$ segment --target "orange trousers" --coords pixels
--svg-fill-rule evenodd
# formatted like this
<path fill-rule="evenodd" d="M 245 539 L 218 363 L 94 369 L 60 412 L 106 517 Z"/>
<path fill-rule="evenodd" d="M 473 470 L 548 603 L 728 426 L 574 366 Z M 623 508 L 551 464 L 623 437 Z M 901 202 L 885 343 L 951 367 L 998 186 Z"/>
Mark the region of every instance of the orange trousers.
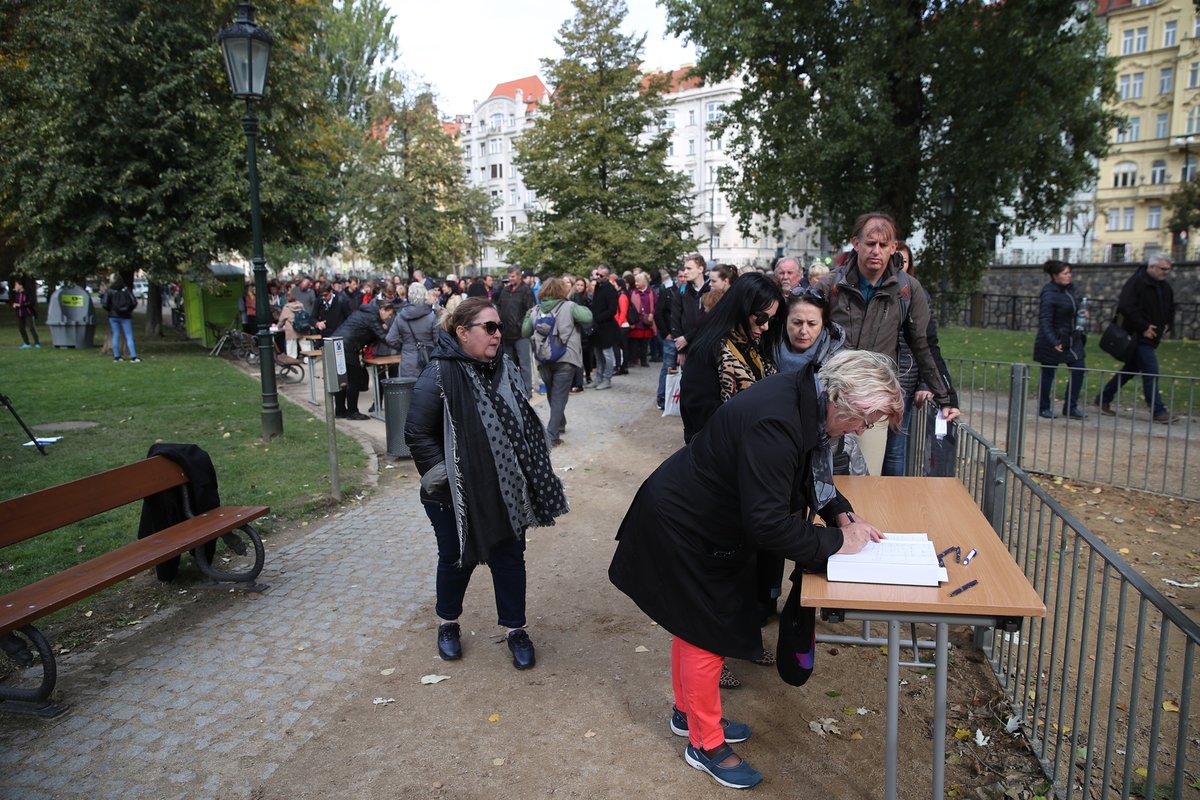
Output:
<path fill-rule="evenodd" d="M 695 646 L 675 636 L 672 641 L 671 658 L 673 688 L 676 708 L 688 716 L 689 741 L 695 748 L 712 750 L 725 743 L 719 687 L 720 674 L 726 658 Z"/>

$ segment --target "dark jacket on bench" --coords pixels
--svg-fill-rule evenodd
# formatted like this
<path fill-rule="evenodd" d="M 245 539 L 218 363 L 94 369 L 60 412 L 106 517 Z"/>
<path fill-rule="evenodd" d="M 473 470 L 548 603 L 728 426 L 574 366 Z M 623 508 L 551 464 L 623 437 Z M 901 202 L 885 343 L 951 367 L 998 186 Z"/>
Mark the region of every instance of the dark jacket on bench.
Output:
<path fill-rule="evenodd" d="M 195 445 L 160 443 L 151 446 L 146 457 L 161 455 L 180 465 L 187 475 L 189 482 L 184 489 L 188 492 L 188 502 L 193 516 L 209 511 L 221 505 L 215 468 L 207 452 Z M 187 519 L 178 489 L 172 489 L 144 499 L 138 535 L 139 540 Z M 181 561 L 178 556 L 155 567 L 159 581 L 172 581 L 176 575 Z M 209 549 L 215 545 L 208 544 Z"/>

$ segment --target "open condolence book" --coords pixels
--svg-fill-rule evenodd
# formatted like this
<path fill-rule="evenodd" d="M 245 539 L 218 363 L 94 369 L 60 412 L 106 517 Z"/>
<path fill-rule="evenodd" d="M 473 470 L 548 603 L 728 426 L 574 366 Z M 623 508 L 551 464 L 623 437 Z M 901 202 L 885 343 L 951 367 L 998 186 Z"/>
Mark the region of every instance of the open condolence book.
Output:
<path fill-rule="evenodd" d="M 935 586 L 948 580 L 947 570 L 939 565 L 935 548 L 926 533 L 885 533 L 886 538 L 879 542 L 869 542 L 863 550 L 855 554 L 835 554 L 828 559 L 827 576 L 828 581 L 923 586 Z"/>

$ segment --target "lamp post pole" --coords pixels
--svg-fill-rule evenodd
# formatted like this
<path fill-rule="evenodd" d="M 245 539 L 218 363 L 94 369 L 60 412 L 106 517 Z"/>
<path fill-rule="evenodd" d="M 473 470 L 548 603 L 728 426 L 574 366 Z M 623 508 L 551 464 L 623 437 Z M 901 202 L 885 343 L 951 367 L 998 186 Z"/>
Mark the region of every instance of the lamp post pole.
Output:
<path fill-rule="evenodd" d="M 234 98 L 246 99 L 246 114 L 242 122 L 247 138 L 247 152 L 250 192 L 252 239 L 252 261 L 255 286 L 262 397 L 261 410 L 263 437 L 268 440 L 283 433 L 282 416 L 279 404 L 275 375 L 274 349 L 269 329 L 270 313 L 267 290 L 266 266 L 262 245 L 262 229 L 256 154 L 256 141 L 258 125 L 253 106 L 254 101 L 263 98 L 273 38 L 255 23 L 253 6 L 248 2 L 239 2 L 235 21 L 218 34 Z"/>
<path fill-rule="evenodd" d="M 256 154 L 257 120 L 253 113 L 253 100 L 247 100 L 247 113 L 242 123 L 247 137 L 247 153 L 249 174 L 253 254 L 252 259 L 256 298 L 256 313 L 262 395 L 262 408 L 261 412 L 263 437 L 268 440 L 283 433 L 282 414 L 278 399 L 274 360 L 274 347 L 269 327 L 271 318 L 269 306 L 266 263 L 263 253 L 262 236 L 262 227 Z"/>

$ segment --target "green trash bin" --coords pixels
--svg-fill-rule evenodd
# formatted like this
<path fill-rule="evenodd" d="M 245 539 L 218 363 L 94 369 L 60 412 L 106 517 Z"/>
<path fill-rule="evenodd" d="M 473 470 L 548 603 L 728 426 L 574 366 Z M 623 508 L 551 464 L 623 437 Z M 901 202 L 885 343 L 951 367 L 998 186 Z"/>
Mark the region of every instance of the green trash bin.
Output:
<path fill-rule="evenodd" d="M 393 378 L 380 381 L 383 397 L 386 438 L 386 450 L 388 455 L 394 457 L 407 457 L 411 455 L 405 440 L 404 429 L 412 398 L 414 386 L 416 382 L 416 378 Z"/>

